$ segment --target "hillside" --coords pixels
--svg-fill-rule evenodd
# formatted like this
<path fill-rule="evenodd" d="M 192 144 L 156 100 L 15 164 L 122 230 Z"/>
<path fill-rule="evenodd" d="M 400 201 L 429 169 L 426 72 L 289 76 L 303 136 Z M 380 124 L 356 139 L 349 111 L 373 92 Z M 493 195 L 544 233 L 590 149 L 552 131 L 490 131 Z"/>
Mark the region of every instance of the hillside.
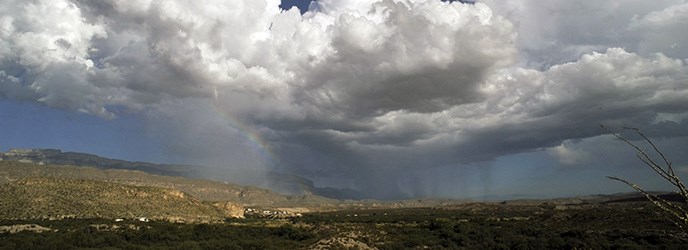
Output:
<path fill-rule="evenodd" d="M 360 191 L 327 187 L 316 187 L 311 180 L 297 175 L 274 172 L 263 172 L 247 170 L 238 170 L 227 168 L 217 168 L 202 166 L 175 164 L 157 164 L 145 162 L 134 162 L 107 158 L 91 154 L 75 152 L 66 152 L 56 149 L 23 149 L 15 148 L 5 152 L 0 152 L 0 161 L 13 161 L 43 165 L 62 165 L 91 167 L 108 170 L 136 170 L 155 175 L 174 176 L 202 179 L 208 179 L 216 181 L 228 181 L 245 185 L 255 185 L 285 194 L 310 194 L 337 199 L 362 199 L 371 198 Z"/>
<path fill-rule="evenodd" d="M 11 161 L 0 161 L 0 183 L 26 178 L 37 177 L 58 178 L 62 179 L 99 181 L 143 187 L 154 187 L 174 189 L 186 193 L 203 201 L 220 202 L 231 202 L 247 206 L 273 207 L 278 206 L 313 206 L 335 202 L 337 201 L 313 195 L 297 195 L 287 196 L 278 194 L 265 189 L 199 179 L 148 174 L 140 171 L 122 170 L 106 170 L 89 167 L 81 167 L 58 165 L 41 165 Z"/>
<path fill-rule="evenodd" d="M 189 222 L 220 221 L 227 217 L 243 217 L 243 209 L 237 205 L 235 211 L 226 211 L 223 206 L 216 206 L 208 202 L 204 202 L 177 190 L 165 188 L 136 186 L 100 181 L 33 177 L 0 184 L 0 219 L 12 220 L 21 219 L 52 219 L 79 218 L 134 219 L 143 217 L 158 220 L 181 221 Z"/>

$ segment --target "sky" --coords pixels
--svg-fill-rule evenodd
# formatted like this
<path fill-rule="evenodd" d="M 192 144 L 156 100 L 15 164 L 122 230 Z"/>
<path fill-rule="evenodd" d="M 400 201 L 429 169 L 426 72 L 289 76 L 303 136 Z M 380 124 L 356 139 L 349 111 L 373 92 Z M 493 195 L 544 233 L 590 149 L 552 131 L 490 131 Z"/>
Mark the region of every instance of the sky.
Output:
<path fill-rule="evenodd" d="M 557 197 L 632 191 L 622 184 L 604 178 L 609 175 L 623 177 L 651 190 L 666 190 L 670 188 L 637 160 L 632 150 L 599 127 L 603 123 L 616 131 L 623 126 L 639 127 L 668 154 L 681 176 L 688 173 L 688 1 L 671 0 L 623 0 L 541 1 L 337 0 L 299 1 L 259 0 L 204 0 L 200 1 L 114 0 L 3 0 L 0 9 L 0 148 L 56 148 L 127 160 L 204 165 L 235 171 L 292 173 L 313 180 L 316 186 L 357 189 L 377 198 Z"/>

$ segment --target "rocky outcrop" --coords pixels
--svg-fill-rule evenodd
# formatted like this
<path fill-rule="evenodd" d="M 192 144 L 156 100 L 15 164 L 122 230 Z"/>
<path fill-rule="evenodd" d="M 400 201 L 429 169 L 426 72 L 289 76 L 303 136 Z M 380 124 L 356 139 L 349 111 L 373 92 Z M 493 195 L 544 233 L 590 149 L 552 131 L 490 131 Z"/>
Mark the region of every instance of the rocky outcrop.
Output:
<path fill-rule="evenodd" d="M 0 154 L 0 160 L 6 160 L 17 161 L 27 163 L 32 163 L 42 165 L 46 164 L 46 161 L 50 161 L 49 159 L 57 156 L 63 153 L 59 150 L 53 149 L 10 149 L 8 152 Z"/>
<path fill-rule="evenodd" d="M 48 228 L 35 224 L 16 224 L 18 225 L 14 225 L 0 226 L 0 234 L 5 233 L 10 233 L 10 234 L 22 232 L 26 231 L 31 232 L 41 233 L 44 232 L 53 232 L 57 230 L 49 228 Z"/>
<path fill-rule="evenodd" d="M 224 213 L 225 217 L 232 218 L 244 218 L 244 208 L 242 205 L 230 202 L 221 202 L 213 204 L 218 208 Z"/>
<path fill-rule="evenodd" d="M 14 149 L 10 149 L 7 153 L 3 153 L 7 156 L 17 157 L 26 156 L 30 157 L 33 156 L 52 156 L 61 154 L 62 152 L 61 150 L 53 149 L 28 149 L 12 148 Z"/>

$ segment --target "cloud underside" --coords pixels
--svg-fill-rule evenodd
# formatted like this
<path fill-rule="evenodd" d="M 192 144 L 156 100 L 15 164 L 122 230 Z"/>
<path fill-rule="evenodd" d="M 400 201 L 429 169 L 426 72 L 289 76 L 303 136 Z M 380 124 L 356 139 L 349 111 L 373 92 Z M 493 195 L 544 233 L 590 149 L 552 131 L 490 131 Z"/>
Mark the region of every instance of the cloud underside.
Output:
<path fill-rule="evenodd" d="M 549 148 L 567 164 L 584 162 L 586 153 L 572 150 L 563 142 L 603 135 L 597 124 L 624 125 L 648 128 L 657 137 L 685 136 L 688 107 L 688 32 L 683 32 L 688 21 L 688 4 L 683 1 L 577 1 L 548 1 L 520 0 L 502 4 L 493 0 L 467 4 L 434 0 L 320 1 L 303 15 L 296 9 L 281 12 L 278 0 L 202 1 L 153 1 L 17 0 L 0 6 L 0 98 L 36 102 L 53 107 L 114 119 L 122 112 L 151 112 L 179 124 L 163 126 L 174 134 L 189 131 L 188 126 L 211 119 L 217 113 L 243 123 L 266 142 L 278 157 L 281 171 L 327 176 L 345 176 L 366 183 L 396 170 L 430 168 L 489 160 L 500 156 Z M 224 134 L 227 127 L 220 123 L 203 127 L 201 139 Z M 241 147 L 227 141 L 207 144 L 216 147 Z M 191 134 L 179 140 L 199 138 Z M 224 150 L 197 150 L 201 152 L 219 152 Z"/>

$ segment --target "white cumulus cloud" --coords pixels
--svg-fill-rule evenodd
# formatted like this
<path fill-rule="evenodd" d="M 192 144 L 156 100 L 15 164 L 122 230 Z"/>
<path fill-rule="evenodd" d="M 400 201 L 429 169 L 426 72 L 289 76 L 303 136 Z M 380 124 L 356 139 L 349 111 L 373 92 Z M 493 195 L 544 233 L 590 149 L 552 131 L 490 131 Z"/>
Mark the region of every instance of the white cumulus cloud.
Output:
<path fill-rule="evenodd" d="M 684 117 L 688 110 L 687 32 L 683 32 L 688 15 L 685 1 L 672 0 L 654 1 L 480 1 L 469 4 L 431 0 L 317 0 L 303 16 L 297 9 L 281 11 L 278 0 L 197 1 L 37 0 L 8 2 L 0 7 L 0 97 L 14 100 L 31 101 L 58 108 L 114 119 L 121 112 L 139 112 L 150 115 L 150 124 L 169 122 L 155 134 L 164 137 L 187 132 L 167 148 L 190 157 L 208 158 L 208 152 L 225 152 L 216 148 L 225 147 L 244 152 L 236 134 L 242 132 L 226 126 L 212 114 L 225 116 L 252 129 L 280 158 L 280 171 L 316 176 L 340 176 L 361 188 L 371 188 L 383 195 L 398 195 L 401 175 L 394 174 L 396 170 L 431 169 L 488 160 L 505 155 L 549 149 L 571 165 L 584 157 L 564 142 L 603 135 L 597 124 L 645 126 L 657 137 L 670 137 L 685 134 L 686 119 L 667 120 L 661 117 Z M 205 151 L 195 138 L 212 138 Z M 236 162 L 250 166 L 251 157 L 241 158 Z M 205 162 L 228 162 L 226 155 Z M 198 127 L 204 119 L 212 124 Z"/>

